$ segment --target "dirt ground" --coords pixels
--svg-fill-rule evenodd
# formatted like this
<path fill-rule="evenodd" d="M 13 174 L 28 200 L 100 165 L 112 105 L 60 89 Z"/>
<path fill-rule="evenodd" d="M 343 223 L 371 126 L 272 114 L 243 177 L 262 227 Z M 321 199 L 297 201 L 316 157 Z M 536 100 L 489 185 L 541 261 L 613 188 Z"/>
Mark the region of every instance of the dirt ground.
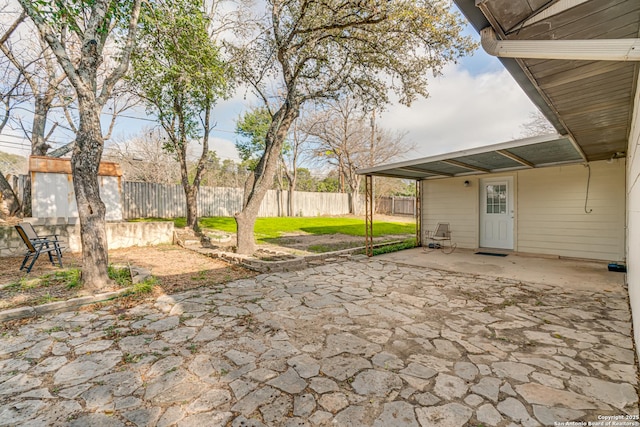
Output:
<path fill-rule="evenodd" d="M 161 245 L 149 247 L 135 247 L 109 251 L 109 263 L 116 265 L 132 265 L 150 270 L 152 275 L 158 279 L 158 288 L 155 292 L 172 293 L 199 287 L 217 285 L 241 278 L 256 275 L 252 271 L 198 254 L 174 245 Z M 54 273 L 61 270 L 52 265 L 44 255 L 40 257 L 29 275 L 19 270 L 23 257 L 0 258 L 0 310 L 26 305 L 39 304 L 72 298 L 82 294 L 82 289 L 67 289 L 66 286 L 53 283 L 47 286 L 29 286 L 30 279 Z M 63 258 L 64 268 L 81 267 L 81 253 L 64 253 Z M 118 286 L 114 285 L 110 290 L 117 290 Z"/>
<path fill-rule="evenodd" d="M 253 276 L 255 272 L 195 253 L 175 245 L 161 245 L 148 247 L 134 247 L 109 251 L 109 264 L 121 266 L 134 266 L 148 269 L 159 282 L 153 293 L 172 293 L 205 286 L 215 286 L 241 278 Z M 23 257 L 0 257 L 0 310 L 29 305 L 35 305 L 73 298 L 84 294 L 81 288 L 69 289 L 53 276 L 61 270 L 50 263 L 46 256 L 42 255 L 37 261 L 29 274 L 19 270 Z M 301 255 L 339 250 L 364 245 L 364 237 L 340 234 L 326 235 L 301 235 L 288 235 L 272 240 L 261 248 Z M 65 269 L 81 267 L 81 253 L 63 253 L 63 262 Z M 410 222 L 414 218 L 376 216 L 375 221 Z M 407 239 L 407 235 L 376 237 L 375 242 Z M 43 277 L 49 275 L 50 279 L 36 283 L 33 279 Z M 114 285 L 105 291 L 117 290 L 120 286 Z"/>
<path fill-rule="evenodd" d="M 354 236 L 342 234 L 320 235 L 286 235 L 276 239 L 272 239 L 267 246 L 298 254 L 306 254 L 322 252 L 336 251 L 365 245 L 365 239 L 361 236 Z M 373 238 L 374 243 L 385 242 L 397 240 L 404 240 L 411 237 L 410 235 L 385 235 L 387 236 Z"/>

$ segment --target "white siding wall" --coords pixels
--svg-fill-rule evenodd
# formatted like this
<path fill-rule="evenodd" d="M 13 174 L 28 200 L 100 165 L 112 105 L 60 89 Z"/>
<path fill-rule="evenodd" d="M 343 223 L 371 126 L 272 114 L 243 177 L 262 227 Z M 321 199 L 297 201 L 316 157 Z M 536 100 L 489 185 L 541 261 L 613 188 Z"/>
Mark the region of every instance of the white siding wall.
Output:
<path fill-rule="evenodd" d="M 587 208 L 590 213 L 585 213 L 585 201 L 588 173 L 588 169 L 583 165 L 576 165 L 519 171 L 518 175 L 517 236 L 517 251 L 524 252 L 613 261 L 624 261 L 625 221 L 625 191 L 624 158 L 610 162 L 602 161 L 590 163 L 591 175 Z"/>
<path fill-rule="evenodd" d="M 515 219 L 514 250 L 520 252 L 622 262 L 625 258 L 625 189 L 624 158 L 610 163 L 603 161 L 590 163 L 591 177 L 587 209 L 592 209 L 591 213 L 586 214 L 584 208 L 588 170 L 584 165 L 576 165 L 525 170 L 505 174 L 483 175 L 423 181 L 423 230 L 433 230 L 438 222 L 450 222 L 453 240 L 459 247 L 475 249 L 479 247 L 479 179 L 483 177 L 514 176 Z M 469 188 L 463 185 L 465 180 L 471 181 Z"/>
<path fill-rule="evenodd" d="M 462 248 L 478 248 L 478 221 L 479 215 L 478 180 L 472 176 L 463 178 L 455 178 L 423 181 L 421 192 L 423 201 L 422 208 L 422 226 L 423 234 L 428 230 L 434 231 L 438 222 L 449 222 L 452 235 L 452 241 Z M 465 179 L 470 181 L 470 187 L 463 186 Z M 428 244 L 425 239 L 422 244 Z"/>
<path fill-rule="evenodd" d="M 640 340 L 640 151 L 637 147 L 640 143 L 640 85 L 638 85 L 633 113 L 634 115 L 629 140 L 627 156 L 628 160 L 627 169 L 627 280 L 631 309 L 633 317 L 633 327 L 636 349 L 639 355 L 638 344 Z"/>

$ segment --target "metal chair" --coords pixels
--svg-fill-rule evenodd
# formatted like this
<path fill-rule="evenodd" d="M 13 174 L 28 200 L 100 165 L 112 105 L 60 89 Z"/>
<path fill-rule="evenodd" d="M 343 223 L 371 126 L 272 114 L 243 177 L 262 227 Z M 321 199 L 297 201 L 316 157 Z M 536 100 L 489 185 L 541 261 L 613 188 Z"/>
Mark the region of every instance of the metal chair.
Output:
<path fill-rule="evenodd" d="M 438 223 L 435 231 L 426 230 L 426 238 L 428 242 L 427 248 L 434 249 L 441 249 L 443 253 L 448 254 L 452 253 L 456 249 L 457 245 L 452 243 L 451 237 L 451 233 L 449 223 Z M 447 251 L 447 241 L 449 248 Z"/>
<path fill-rule="evenodd" d="M 59 266 L 62 268 L 62 248 L 56 234 L 40 238 L 37 234 L 30 223 L 21 223 L 15 226 L 18 233 L 27 247 L 27 251 L 21 265 L 20 270 L 24 269 L 27 262 L 31 257 L 31 261 L 27 269 L 27 273 L 29 273 L 41 253 L 47 253 L 48 256 L 51 263 L 55 266 L 54 254 Z M 49 237 L 54 237 L 53 239 L 49 239 Z"/>

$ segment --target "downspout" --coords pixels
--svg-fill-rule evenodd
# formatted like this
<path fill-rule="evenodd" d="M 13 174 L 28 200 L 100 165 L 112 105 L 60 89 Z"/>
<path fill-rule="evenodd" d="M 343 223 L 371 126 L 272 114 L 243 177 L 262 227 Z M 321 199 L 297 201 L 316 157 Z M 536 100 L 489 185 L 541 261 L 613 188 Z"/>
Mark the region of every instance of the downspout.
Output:
<path fill-rule="evenodd" d="M 615 61 L 640 61 L 640 39 L 636 38 L 618 39 L 561 40 L 498 40 L 492 27 L 487 27 L 481 30 L 481 44 L 485 51 L 491 55 L 504 58 L 549 59 L 572 60 Z"/>

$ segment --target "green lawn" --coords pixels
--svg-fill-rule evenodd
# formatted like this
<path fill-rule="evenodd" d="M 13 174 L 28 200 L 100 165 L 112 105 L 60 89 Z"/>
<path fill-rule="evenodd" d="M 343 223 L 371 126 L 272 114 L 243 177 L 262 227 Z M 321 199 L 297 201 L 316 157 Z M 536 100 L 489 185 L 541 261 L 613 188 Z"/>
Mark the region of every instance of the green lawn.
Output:
<path fill-rule="evenodd" d="M 255 227 L 255 235 L 259 240 L 277 238 L 286 233 L 298 233 L 303 232 L 316 235 L 331 234 L 339 233 L 356 236 L 365 236 L 364 220 L 353 218 L 327 217 L 270 217 L 268 218 L 258 218 Z M 394 234 L 415 234 L 415 223 L 378 222 L 374 220 L 373 229 L 374 236 L 380 236 Z M 236 224 L 234 218 L 226 217 L 206 217 L 199 220 L 200 226 L 205 229 L 212 229 L 236 233 Z M 174 220 L 175 227 L 184 227 L 186 223 L 186 218 L 178 218 Z"/>

